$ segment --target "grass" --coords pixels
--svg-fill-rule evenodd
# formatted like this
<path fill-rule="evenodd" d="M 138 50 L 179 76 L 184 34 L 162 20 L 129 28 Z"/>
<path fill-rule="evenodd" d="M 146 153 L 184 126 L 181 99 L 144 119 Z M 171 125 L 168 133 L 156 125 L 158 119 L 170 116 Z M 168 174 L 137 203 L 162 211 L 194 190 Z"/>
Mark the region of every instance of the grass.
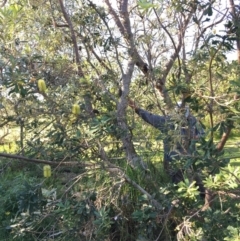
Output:
<path fill-rule="evenodd" d="M 231 165 L 238 166 L 240 166 L 240 138 L 232 138 L 228 140 L 225 146 L 224 152 L 224 156 L 225 156 L 231 159 Z"/>

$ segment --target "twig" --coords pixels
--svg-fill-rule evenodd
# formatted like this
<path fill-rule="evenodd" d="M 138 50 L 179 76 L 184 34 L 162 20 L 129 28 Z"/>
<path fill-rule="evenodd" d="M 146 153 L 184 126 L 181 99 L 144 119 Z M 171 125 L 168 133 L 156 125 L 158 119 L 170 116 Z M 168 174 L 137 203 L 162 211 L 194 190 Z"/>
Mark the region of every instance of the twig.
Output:
<path fill-rule="evenodd" d="M 172 212 L 174 206 L 172 205 L 169 209 L 168 214 L 167 212 L 166 216 L 164 220 L 163 227 L 160 232 L 156 240 L 154 241 L 158 241 L 163 231 L 168 220 L 168 218 Z"/>

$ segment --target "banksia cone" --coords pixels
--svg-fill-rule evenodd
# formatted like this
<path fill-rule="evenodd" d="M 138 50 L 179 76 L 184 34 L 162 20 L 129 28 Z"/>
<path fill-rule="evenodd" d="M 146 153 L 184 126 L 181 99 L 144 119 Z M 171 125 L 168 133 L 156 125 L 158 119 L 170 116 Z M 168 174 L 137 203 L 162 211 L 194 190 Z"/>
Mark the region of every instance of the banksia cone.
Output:
<path fill-rule="evenodd" d="M 73 104 L 72 109 L 72 113 L 76 115 L 80 114 L 80 106 L 77 104 Z"/>
<path fill-rule="evenodd" d="M 44 177 L 47 177 L 45 178 L 50 177 L 51 177 L 51 166 L 49 165 L 45 165 L 43 168 L 43 173 Z"/>
<path fill-rule="evenodd" d="M 39 79 L 38 81 L 38 85 L 39 91 L 44 93 L 46 90 L 46 84 L 44 80 L 43 79 Z"/>

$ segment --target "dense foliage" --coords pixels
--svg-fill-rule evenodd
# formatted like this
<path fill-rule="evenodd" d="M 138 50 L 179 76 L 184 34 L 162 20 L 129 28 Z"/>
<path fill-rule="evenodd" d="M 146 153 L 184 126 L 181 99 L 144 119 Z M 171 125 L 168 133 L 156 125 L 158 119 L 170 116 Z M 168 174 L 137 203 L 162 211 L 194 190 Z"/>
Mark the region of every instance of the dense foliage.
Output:
<path fill-rule="evenodd" d="M 240 169 L 230 159 L 240 158 L 236 153 L 230 153 L 225 144 L 229 139 L 237 146 L 236 136 L 239 136 L 240 90 L 239 66 L 240 62 L 240 14 L 238 1 L 190 1 L 173 0 L 169 1 L 125 0 L 114 1 L 68 0 L 10 0 L 4 1 L 0 9 L 0 83 L 1 87 L 0 102 L 1 183 L 0 188 L 1 240 L 140 240 L 240 240 L 239 227 Z M 179 138 L 178 127 L 182 125 L 183 115 L 175 111 L 175 104 L 180 100 L 189 107 L 206 134 L 196 141 L 197 148 L 193 155 L 182 156 L 181 160 L 170 164 L 172 169 L 186 169 L 184 178 L 179 184 L 173 184 L 163 167 L 163 154 L 162 141 L 166 136 L 144 122 L 128 107 L 128 98 L 134 99 L 139 106 L 154 113 L 174 116 L 176 129 L 166 134 L 175 141 Z M 200 196 L 195 180 L 197 175 L 206 188 L 205 199 Z"/>

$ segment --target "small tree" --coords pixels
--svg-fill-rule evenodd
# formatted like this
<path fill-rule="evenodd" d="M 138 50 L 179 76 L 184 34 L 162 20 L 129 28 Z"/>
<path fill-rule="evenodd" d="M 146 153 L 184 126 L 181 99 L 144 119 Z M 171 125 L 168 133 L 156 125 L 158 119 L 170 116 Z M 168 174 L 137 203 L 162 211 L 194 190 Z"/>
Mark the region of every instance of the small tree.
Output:
<path fill-rule="evenodd" d="M 115 2 L 105 0 L 103 5 L 99 5 L 90 0 L 74 1 L 13 1 L 5 1 L 0 11 L 0 21 L 4 28 L 1 34 L 1 56 L 0 75 L 3 88 L 1 96 L 1 127 L 9 124 L 12 128 L 17 126 L 20 131 L 18 140 L 20 151 L 15 155 L 0 153 L 0 156 L 33 162 L 37 165 L 48 164 L 54 167 L 65 167 L 76 169 L 79 175 L 70 181 L 71 185 L 61 192 L 61 197 L 55 198 L 53 202 L 41 202 L 39 216 L 28 216 L 24 221 L 18 217 L 15 233 L 23 227 L 24 234 L 30 234 L 37 238 L 71 238 L 80 235 L 83 240 L 138 240 L 187 240 L 233 238 L 237 238 L 238 214 L 239 169 L 229 165 L 229 158 L 224 157 L 224 147 L 234 127 L 239 126 L 239 61 L 230 63 L 225 56 L 234 49 L 234 45 L 238 40 L 238 9 L 232 0 L 228 8 L 221 7 L 221 1 L 198 2 L 194 1 L 133 1 L 121 0 Z M 206 137 L 199 140 L 197 150 L 194 156 L 182 156 L 181 161 L 172 164 L 187 170 L 184 181 L 174 186 L 163 171 L 161 141 L 164 137 L 136 118 L 127 107 L 129 97 L 136 99 L 146 109 L 163 115 L 172 114 L 176 116 L 176 126 L 181 117 L 174 112 L 174 107 L 178 100 L 188 105 L 205 127 Z M 192 177 L 199 174 L 205 186 L 218 195 L 204 202 L 199 196 L 199 191 Z M 178 138 L 174 130 L 171 134 L 172 139 Z M 24 226 L 31 218 L 31 227 Z M 46 232 L 42 231 L 45 224 L 49 227 Z M 55 168 L 53 174 L 60 178 Z M 39 194 L 44 190 L 38 186 Z M 44 195 L 40 197 L 48 199 L 49 195 Z M 52 231 L 55 226 L 59 232 Z M 216 29 L 224 27 L 222 32 Z M 31 193 L 31 188 L 25 192 Z M 24 197 L 21 203 L 26 203 Z M 213 208 L 207 208 L 213 203 Z"/>

